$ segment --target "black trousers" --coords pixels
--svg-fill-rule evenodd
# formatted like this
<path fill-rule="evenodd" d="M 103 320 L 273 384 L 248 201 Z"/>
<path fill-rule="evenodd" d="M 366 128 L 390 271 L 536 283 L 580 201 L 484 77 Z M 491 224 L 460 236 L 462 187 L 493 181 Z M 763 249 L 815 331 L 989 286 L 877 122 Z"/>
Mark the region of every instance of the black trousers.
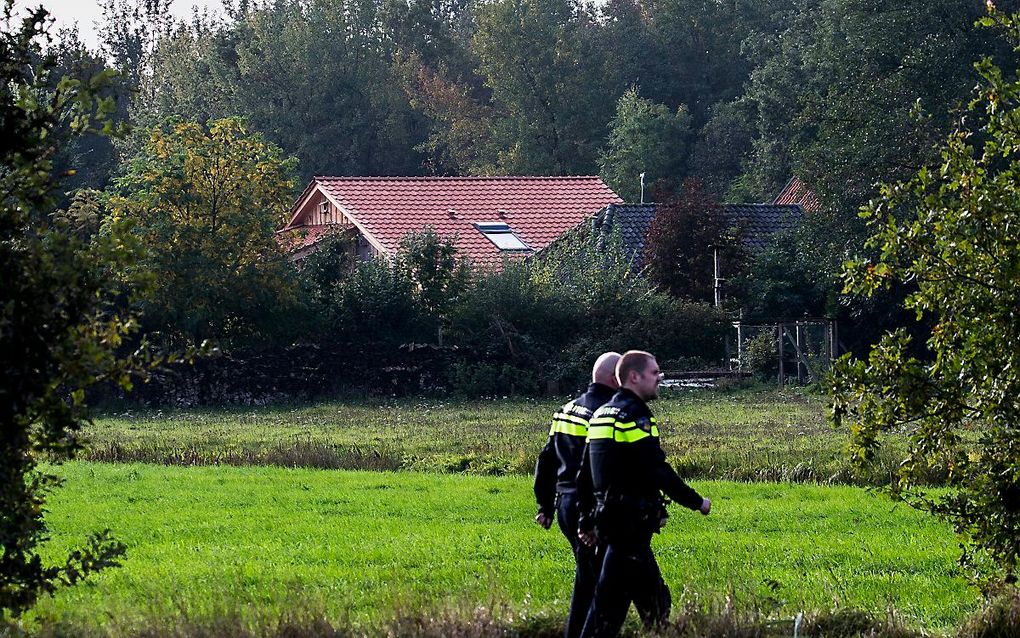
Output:
<path fill-rule="evenodd" d="M 594 593 L 601 565 L 600 556 L 595 549 L 585 545 L 578 539 L 578 522 L 579 514 L 575 493 L 566 492 L 558 494 L 558 507 L 557 516 L 560 529 L 570 544 L 575 558 L 575 577 L 565 634 L 566 638 L 578 638 L 585 623 Z"/>
<path fill-rule="evenodd" d="M 609 541 L 603 548 L 604 556 L 592 603 L 580 637 L 585 638 L 601 638 L 617 636 L 624 622 L 632 601 L 643 623 L 649 628 L 668 620 L 671 607 L 671 595 L 664 581 L 650 546 L 651 534 L 618 542 Z"/>

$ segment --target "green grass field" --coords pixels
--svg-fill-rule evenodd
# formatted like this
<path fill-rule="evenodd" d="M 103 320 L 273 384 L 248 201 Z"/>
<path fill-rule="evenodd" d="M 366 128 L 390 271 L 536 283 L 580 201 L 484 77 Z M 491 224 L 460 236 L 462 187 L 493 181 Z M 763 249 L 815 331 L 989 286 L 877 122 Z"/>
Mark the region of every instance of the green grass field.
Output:
<path fill-rule="evenodd" d="M 559 617 L 565 612 L 572 573 L 566 543 L 556 530 L 545 532 L 530 522 L 534 511 L 528 477 L 245 467 L 189 467 L 75 462 L 60 468 L 68 483 L 51 498 L 49 521 L 54 534 L 49 550 L 56 556 L 95 529 L 107 526 L 130 548 L 124 565 L 44 601 L 28 620 L 47 626 L 96 627 L 126 635 L 136 628 L 235 613 L 255 624 L 300 610 L 321 614 L 345 626 L 371 626 L 396 613 L 439 608 L 503 607 L 519 615 Z M 653 542 L 675 599 L 716 603 L 730 593 L 738 606 L 755 607 L 778 619 L 838 605 L 882 612 L 893 606 L 911 625 L 937 631 L 951 627 L 978 606 L 977 595 L 955 574 L 956 543 L 948 528 L 857 487 L 698 481 L 694 486 L 714 499 L 713 516 L 705 517 L 675 508 L 667 530 Z"/>
<path fill-rule="evenodd" d="M 565 398 L 542 400 L 506 399 L 467 402 L 414 399 L 368 399 L 292 407 L 174 411 L 111 414 L 100 419 L 85 433 L 91 441 L 85 460 L 186 464 L 274 465 L 342 469 L 395 469 L 482 474 L 529 473 L 548 432 L 548 419 Z M 682 473 L 693 478 L 740 480 L 781 480 L 868 484 L 883 482 L 898 460 L 892 455 L 882 456 L 871 471 L 853 476 L 842 454 L 846 435 L 832 430 L 825 420 L 824 398 L 795 391 L 763 390 L 728 393 L 675 391 L 653 405 L 660 421 L 664 447 Z"/>
<path fill-rule="evenodd" d="M 246 624 L 260 632 L 282 618 L 326 618 L 332 625 L 369 634 L 417 635 L 417 630 L 388 631 L 386 623 L 404 614 L 429 619 L 435 611 L 470 618 L 481 606 L 517 627 L 530 619 L 547 630 L 563 619 L 570 591 L 573 564 L 565 541 L 556 529 L 546 532 L 534 525 L 530 474 L 536 454 L 546 440 L 549 417 L 563 400 L 492 399 L 484 401 L 362 398 L 300 406 L 107 413 L 86 431 L 87 445 L 79 461 L 61 467 L 68 483 L 51 497 L 48 520 L 54 535 L 46 550 L 56 560 L 92 532 L 107 527 L 129 547 L 125 565 L 43 601 L 27 620 L 29 626 L 56 634 L 149 635 L 220 635 L 223 631 L 178 629 Z M 891 452 L 865 473 L 853 475 L 842 455 L 845 435 L 828 427 L 823 397 L 790 390 L 751 389 L 732 392 L 674 392 L 654 404 L 670 459 L 715 505 L 708 518 L 675 508 L 667 530 L 654 543 L 678 609 L 702 609 L 715 614 L 728 601 L 761 617 L 787 621 L 798 613 L 850 608 L 880 615 L 894 608 L 909 628 L 948 633 L 979 606 L 979 596 L 956 572 L 957 541 L 946 526 L 855 485 L 880 483 L 897 459 Z"/>

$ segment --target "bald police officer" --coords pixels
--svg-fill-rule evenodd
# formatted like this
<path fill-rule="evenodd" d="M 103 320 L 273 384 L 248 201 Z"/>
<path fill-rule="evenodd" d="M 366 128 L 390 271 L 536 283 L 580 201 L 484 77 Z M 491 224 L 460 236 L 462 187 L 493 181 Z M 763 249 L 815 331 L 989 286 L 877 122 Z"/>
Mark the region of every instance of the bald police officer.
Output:
<path fill-rule="evenodd" d="M 592 382 L 584 393 L 561 407 L 554 415 L 548 440 L 536 463 L 534 490 L 539 509 L 534 521 L 547 530 L 558 517 L 559 527 L 571 546 L 575 557 L 575 579 L 565 634 L 567 638 L 577 638 L 586 619 L 600 567 L 595 549 L 581 542 L 578 533 L 579 516 L 576 498 L 576 479 L 587 437 L 589 420 L 595 411 L 612 397 L 618 386 L 615 370 L 621 355 L 614 352 L 606 352 L 597 359 L 592 369 Z"/>

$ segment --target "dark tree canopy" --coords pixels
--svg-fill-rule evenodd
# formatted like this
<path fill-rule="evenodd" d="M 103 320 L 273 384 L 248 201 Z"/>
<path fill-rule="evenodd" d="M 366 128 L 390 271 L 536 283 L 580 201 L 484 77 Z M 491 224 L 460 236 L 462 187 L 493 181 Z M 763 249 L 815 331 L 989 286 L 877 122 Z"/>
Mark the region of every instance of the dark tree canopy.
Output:
<path fill-rule="evenodd" d="M 715 294 L 715 253 L 716 249 L 729 277 L 742 273 L 746 259 L 746 253 L 741 241 L 741 229 L 728 218 L 722 205 L 696 180 L 686 180 L 678 194 L 668 201 L 658 205 L 655 218 L 650 226 L 645 246 L 644 262 L 649 278 L 662 289 L 676 296 L 694 301 L 713 303 Z"/>

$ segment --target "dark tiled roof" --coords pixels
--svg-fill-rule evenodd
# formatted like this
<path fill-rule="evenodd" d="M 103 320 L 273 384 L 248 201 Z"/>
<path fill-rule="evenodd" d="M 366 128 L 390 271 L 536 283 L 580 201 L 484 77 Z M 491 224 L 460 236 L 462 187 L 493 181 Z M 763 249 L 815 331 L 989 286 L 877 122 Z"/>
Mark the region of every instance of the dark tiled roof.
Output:
<path fill-rule="evenodd" d="M 615 228 L 619 229 L 623 250 L 633 261 L 634 268 L 640 268 L 643 264 L 643 257 L 645 241 L 651 224 L 656 214 L 656 204 L 611 204 L 599 212 L 592 221 L 593 230 L 608 236 Z"/>
<path fill-rule="evenodd" d="M 724 204 L 724 209 L 731 220 L 743 230 L 744 245 L 753 251 L 763 249 L 767 244 L 770 238 L 774 233 L 792 230 L 798 226 L 803 215 L 802 208 L 798 205 L 758 204 Z"/>
<path fill-rule="evenodd" d="M 532 250 L 539 250 L 610 203 L 619 202 L 620 198 L 596 176 L 563 177 L 316 177 L 293 208 L 291 221 L 285 230 L 305 224 L 300 217 L 303 202 L 317 189 L 326 194 L 387 253 L 396 253 L 402 238 L 408 233 L 430 227 L 438 234 L 454 238 L 458 251 L 478 266 L 499 267 L 504 254 L 473 226 L 475 222 L 505 222 Z M 315 241 L 316 236 L 309 234 L 304 241 Z"/>
<path fill-rule="evenodd" d="M 732 222 L 742 229 L 745 246 L 753 251 L 761 250 L 766 246 L 772 234 L 793 229 L 798 225 L 803 214 L 801 207 L 796 205 L 754 204 L 724 204 L 723 209 Z M 601 210 L 592 220 L 592 227 L 598 232 L 608 236 L 618 226 L 624 251 L 633 259 L 636 267 L 641 267 L 645 243 L 650 226 L 656 215 L 656 204 L 626 204 L 612 204 Z"/>

